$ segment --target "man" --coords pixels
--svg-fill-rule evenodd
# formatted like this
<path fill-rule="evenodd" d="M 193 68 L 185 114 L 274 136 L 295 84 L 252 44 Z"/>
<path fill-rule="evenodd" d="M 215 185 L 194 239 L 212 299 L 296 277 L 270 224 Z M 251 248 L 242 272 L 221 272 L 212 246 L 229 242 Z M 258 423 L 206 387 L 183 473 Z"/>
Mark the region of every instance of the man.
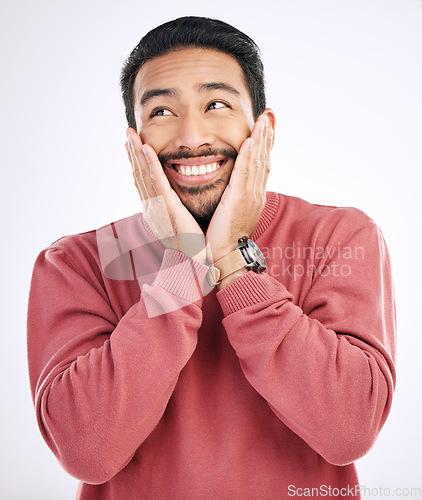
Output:
<path fill-rule="evenodd" d="M 312 205 L 300 199 L 266 192 L 275 124 L 274 112 L 265 105 L 263 70 L 258 50 L 252 39 L 222 21 L 185 16 L 148 32 L 126 61 L 121 80 L 129 127 L 126 147 L 144 212 L 95 231 L 60 239 L 40 254 L 34 268 L 28 310 L 28 346 L 31 383 L 41 433 L 65 469 L 81 481 L 77 498 L 150 499 L 279 499 L 293 496 L 360 497 L 354 461 L 370 450 L 389 412 L 395 381 L 395 311 L 389 259 L 382 235 L 371 219 L 356 209 Z"/>

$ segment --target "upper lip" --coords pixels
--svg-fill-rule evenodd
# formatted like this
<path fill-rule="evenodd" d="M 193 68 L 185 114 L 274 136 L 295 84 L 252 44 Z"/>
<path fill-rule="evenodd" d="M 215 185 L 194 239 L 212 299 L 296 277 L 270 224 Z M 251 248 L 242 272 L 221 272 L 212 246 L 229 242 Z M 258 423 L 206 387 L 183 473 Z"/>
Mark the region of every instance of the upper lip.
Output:
<path fill-rule="evenodd" d="M 184 159 L 174 160 L 170 160 L 167 162 L 167 166 L 177 165 L 192 166 L 197 166 L 210 164 L 212 163 L 224 161 L 226 158 L 223 156 L 203 156 L 201 157 L 193 157 Z"/>

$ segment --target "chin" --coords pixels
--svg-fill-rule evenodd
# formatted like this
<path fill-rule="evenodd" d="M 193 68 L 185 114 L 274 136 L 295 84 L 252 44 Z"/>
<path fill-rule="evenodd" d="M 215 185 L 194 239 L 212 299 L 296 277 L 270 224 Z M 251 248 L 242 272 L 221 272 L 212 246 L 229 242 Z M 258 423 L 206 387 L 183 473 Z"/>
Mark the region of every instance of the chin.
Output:
<path fill-rule="evenodd" d="M 185 187 L 186 192 L 180 197 L 183 204 L 199 224 L 206 223 L 210 221 L 221 199 L 222 193 L 219 188 L 215 183 L 207 186 L 190 186 L 187 190 Z"/>

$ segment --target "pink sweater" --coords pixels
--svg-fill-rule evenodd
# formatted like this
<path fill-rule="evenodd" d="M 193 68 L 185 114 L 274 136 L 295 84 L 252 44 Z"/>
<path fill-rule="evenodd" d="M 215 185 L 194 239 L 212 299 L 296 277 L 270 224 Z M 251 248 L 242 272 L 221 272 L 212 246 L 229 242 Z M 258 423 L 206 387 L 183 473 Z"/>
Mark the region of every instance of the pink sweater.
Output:
<path fill-rule="evenodd" d="M 313 205 L 294 197 L 269 193 L 254 239 L 267 257 L 268 272 L 259 275 L 250 271 L 220 292 L 202 287 L 206 267 L 153 241 L 150 230 L 139 214 L 99 230 L 62 238 L 40 253 L 34 268 L 28 307 L 28 351 L 30 379 L 38 421 L 43 437 L 66 471 L 80 480 L 79 499 L 240 499 L 283 499 L 305 491 L 298 488 L 317 488 L 328 497 L 349 489 L 349 497 L 359 498 L 354 461 L 370 450 L 389 412 L 395 381 L 395 308 L 388 253 L 381 232 L 370 218 L 356 209 Z"/>

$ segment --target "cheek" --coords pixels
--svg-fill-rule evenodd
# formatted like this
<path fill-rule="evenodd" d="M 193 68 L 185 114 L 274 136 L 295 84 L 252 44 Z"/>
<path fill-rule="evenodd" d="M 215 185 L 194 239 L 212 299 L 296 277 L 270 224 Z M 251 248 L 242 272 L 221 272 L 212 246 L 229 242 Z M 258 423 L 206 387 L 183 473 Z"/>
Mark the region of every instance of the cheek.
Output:
<path fill-rule="evenodd" d="M 238 152 L 240 147 L 246 138 L 250 136 L 251 130 L 247 124 L 231 123 L 220 125 L 218 134 L 222 142 L 229 144 L 237 150 Z"/>
<path fill-rule="evenodd" d="M 157 154 L 163 150 L 168 146 L 169 139 L 171 134 L 163 127 L 142 127 L 139 134 L 142 142 L 149 145 L 155 150 Z"/>
<path fill-rule="evenodd" d="M 136 123 L 137 131 L 143 143 L 149 145 L 158 153 L 165 148 L 169 135 L 169 131 L 162 127 L 153 126 L 143 123 L 140 113 L 135 113 L 135 119 Z"/>

